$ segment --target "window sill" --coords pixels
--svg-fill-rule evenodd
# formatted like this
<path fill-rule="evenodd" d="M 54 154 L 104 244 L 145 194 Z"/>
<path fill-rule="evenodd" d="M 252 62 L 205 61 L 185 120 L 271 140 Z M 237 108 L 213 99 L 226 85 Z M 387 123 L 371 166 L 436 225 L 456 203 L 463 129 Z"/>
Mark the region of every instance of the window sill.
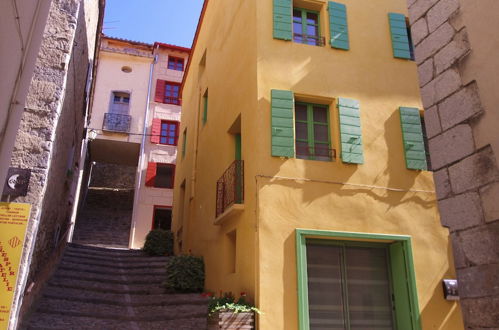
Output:
<path fill-rule="evenodd" d="M 220 215 L 215 219 L 214 224 L 215 225 L 221 225 L 231 218 L 243 212 L 244 210 L 244 204 L 233 204 L 228 208 Z"/>

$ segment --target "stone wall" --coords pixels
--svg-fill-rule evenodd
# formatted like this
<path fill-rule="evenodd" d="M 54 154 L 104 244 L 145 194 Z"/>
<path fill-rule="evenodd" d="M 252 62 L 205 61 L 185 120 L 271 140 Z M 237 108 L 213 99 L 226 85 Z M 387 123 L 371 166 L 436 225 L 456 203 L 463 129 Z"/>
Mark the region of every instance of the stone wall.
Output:
<path fill-rule="evenodd" d="M 92 168 L 92 173 L 91 178 L 90 187 L 102 187 L 109 188 L 130 189 L 134 189 L 135 185 L 135 179 L 137 168 L 136 166 L 129 166 L 117 164 L 103 163 L 96 163 Z"/>
<path fill-rule="evenodd" d="M 14 310 L 19 310 L 22 305 L 21 316 L 29 309 L 39 290 L 49 275 L 65 240 L 65 235 L 69 225 L 77 178 L 78 164 L 83 132 L 87 99 L 86 91 L 88 71 L 93 64 L 96 37 L 100 11 L 98 0 L 53 0 L 29 91 L 25 108 L 12 155 L 11 166 L 32 170 L 27 197 L 15 197 L 14 202 L 30 203 L 32 207 L 25 245 L 25 252 L 22 257 L 18 285 L 16 289 Z"/>
<path fill-rule="evenodd" d="M 492 146 L 499 141 L 498 125 L 492 133 L 496 138 L 484 139 L 484 122 L 491 119 L 485 115 L 498 111 L 493 107 L 486 107 L 484 100 L 496 96 L 486 91 L 498 84 L 483 78 L 481 71 L 493 69 L 497 64 L 487 69 L 488 63 L 473 64 L 484 50 L 480 44 L 480 35 L 473 40 L 468 32 L 470 21 L 466 6 L 481 7 L 482 14 L 492 10 L 497 21 L 499 11 L 493 9 L 494 3 L 485 1 L 465 0 L 408 0 L 410 21 L 419 73 L 422 98 L 425 109 L 425 120 L 442 224 L 448 227 L 451 234 L 460 289 L 460 294 L 465 324 L 468 329 L 499 328 L 499 287 L 497 283 L 499 276 L 499 180 L 498 155 Z M 491 55 L 487 61 L 498 61 Z M 485 19 L 485 15 L 478 15 L 478 20 Z"/>

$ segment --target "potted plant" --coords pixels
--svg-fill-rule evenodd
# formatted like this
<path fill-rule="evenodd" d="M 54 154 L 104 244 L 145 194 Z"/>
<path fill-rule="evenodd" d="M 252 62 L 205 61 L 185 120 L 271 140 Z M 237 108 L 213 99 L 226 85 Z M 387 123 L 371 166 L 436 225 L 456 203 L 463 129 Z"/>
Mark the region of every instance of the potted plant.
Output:
<path fill-rule="evenodd" d="M 239 298 L 237 301 L 231 292 L 222 294 L 220 294 L 219 298 L 210 293 L 204 294 L 211 297 L 208 307 L 209 311 L 208 326 L 208 330 L 223 329 L 255 329 L 254 323 L 255 313 L 260 314 L 260 311 L 246 300 L 246 294 L 242 291 Z"/>

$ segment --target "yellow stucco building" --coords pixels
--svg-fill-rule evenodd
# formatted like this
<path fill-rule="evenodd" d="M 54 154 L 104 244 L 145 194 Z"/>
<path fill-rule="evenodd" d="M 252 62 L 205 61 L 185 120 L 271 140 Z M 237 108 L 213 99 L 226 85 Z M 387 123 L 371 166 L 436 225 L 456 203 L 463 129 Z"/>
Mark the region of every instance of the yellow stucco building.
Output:
<path fill-rule="evenodd" d="M 444 298 L 442 279 L 455 277 L 448 230 L 440 225 L 432 174 L 427 170 L 416 64 L 411 59 L 410 35 L 406 27 L 407 8 L 404 0 L 361 1 L 344 0 L 340 3 L 320 0 L 205 0 L 182 90 L 183 107 L 175 183 L 173 224 L 177 252 L 204 256 L 207 291 L 247 292 L 263 314 L 258 317 L 257 327 L 263 329 L 463 329 L 459 304 Z"/>

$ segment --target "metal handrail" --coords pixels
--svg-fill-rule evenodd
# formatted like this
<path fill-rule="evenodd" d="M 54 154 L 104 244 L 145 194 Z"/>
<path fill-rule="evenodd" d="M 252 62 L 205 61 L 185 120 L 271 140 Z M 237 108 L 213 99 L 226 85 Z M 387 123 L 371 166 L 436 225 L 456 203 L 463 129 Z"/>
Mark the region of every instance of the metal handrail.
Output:
<path fill-rule="evenodd" d="M 312 40 L 314 41 L 316 46 L 325 46 L 325 37 L 317 36 L 311 36 L 298 33 L 293 33 L 293 40 L 294 38 L 294 37 L 298 37 L 302 38 L 303 41 L 300 43 L 308 44 L 307 42 L 308 40 Z"/>

